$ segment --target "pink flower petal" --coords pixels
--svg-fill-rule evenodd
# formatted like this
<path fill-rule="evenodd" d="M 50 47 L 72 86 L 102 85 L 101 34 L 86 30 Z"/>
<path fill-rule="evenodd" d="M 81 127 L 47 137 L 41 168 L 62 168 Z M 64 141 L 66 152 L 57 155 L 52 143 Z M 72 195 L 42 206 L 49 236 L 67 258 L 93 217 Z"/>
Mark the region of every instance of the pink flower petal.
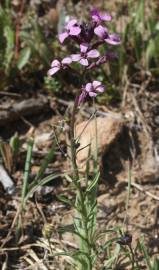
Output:
<path fill-rule="evenodd" d="M 80 62 L 80 64 L 84 66 L 88 66 L 88 64 L 89 64 L 87 59 L 85 58 L 81 58 L 79 62 Z"/>
<path fill-rule="evenodd" d="M 98 22 L 100 22 L 100 19 L 99 10 L 95 8 L 91 11 L 91 16 L 93 21 Z"/>
<path fill-rule="evenodd" d="M 90 92 L 92 89 L 92 83 L 87 83 L 85 87 L 86 92 Z"/>
<path fill-rule="evenodd" d="M 70 57 L 66 57 L 61 61 L 63 65 L 64 64 L 71 64 L 72 62 L 72 58 Z"/>
<path fill-rule="evenodd" d="M 80 34 L 81 30 L 81 28 L 77 26 L 78 27 L 72 27 L 68 30 L 70 31 L 69 34 L 69 35 L 76 36 Z"/>
<path fill-rule="evenodd" d="M 89 92 L 89 96 L 92 97 L 96 97 L 98 95 L 94 92 Z"/>
<path fill-rule="evenodd" d="M 103 13 L 105 14 L 100 15 L 101 20 L 106 21 L 111 21 L 112 19 L 111 15 L 107 13 Z"/>
<path fill-rule="evenodd" d="M 63 41 L 70 35 L 66 32 L 62 32 L 64 33 L 59 34 L 59 39 L 61 43 L 65 42 Z"/>
<path fill-rule="evenodd" d="M 93 49 L 95 50 L 91 50 L 87 53 L 87 57 L 90 58 L 95 58 L 99 57 L 100 53 L 99 54 L 98 50 Z"/>
<path fill-rule="evenodd" d="M 60 70 L 60 67 L 55 67 L 51 68 L 48 72 L 48 75 L 52 76 L 53 75 Z"/>
<path fill-rule="evenodd" d="M 107 28 L 103 27 L 100 25 L 98 26 L 94 29 L 94 33 L 101 38 L 103 38 L 103 39 L 107 37 L 107 32 L 108 34 Z"/>
<path fill-rule="evenodd" d="M 119 45 L 120 44 L 120 40 L 119 36 L 115 34 L 112 34 L 110 35 L 109 36 L 107 39 L 103 39 L 109 44 L 114 45 Z"/>
<path fill-rule="evenodd" d="M 59 61 L 60 60 L 56 60 L 56 59 L 52 61 L 51 66 L 52 67 L 59 67 L 60 69 L 60 65 L 61 65 Z"/>
<path fill-rule="evenodd" d="M 93 84 L 93 88 L 96 88 L 101 85 L 101 82 L 99 81 L 94 80 L 92 84 Z"/>
<path fill-rule="evenodd" d="M 88 49 L 88 44 L 81 44 L 80 46 L 80 50 L 82 53 L 86 53 Z"/>
<path fill-rule="evenodd" d="M 103 93 L 104 91 L 104 87 L 101 83 L 100 81 L 93 81 L 93 84 L 92 82 L 94 90 L 97 92 Z"/>
<path fill-rule="evenodd" d="M 98 86 L 95 90 L 98 92 L 103 93 L 104 91 L 104 86 L 100 85 L 102 86 Z"/>
<path fill-rule="evenodd" d="M 100 22 L 100 20 L 99 16 L 95 15 L 92 15 L 92 20 L 96 22 Z"/>
<path fill-rule="evenodd" d="M 72 61 L 80 61 L 81 57 L 81 55 L 79 54 L 72 54 L 71 57 Z"/>
<path fill-rule="evenodd" d="M 112 18 L 109 14 L 105 12 L 106 13 L 100 13 L 98 9 L 93 9 L 91 12 L 92 19 L 96 22 L 98 23 L 102 21 L 110 21 Z"/>
<path fill-rule="evenodd" d="M 71 30 L 69 29 L 74 26 L 76 23 L 77 25 L 77 20 L 75 19 L 70 20 L 67 24 L 66 27 L 67 30 Z"/>

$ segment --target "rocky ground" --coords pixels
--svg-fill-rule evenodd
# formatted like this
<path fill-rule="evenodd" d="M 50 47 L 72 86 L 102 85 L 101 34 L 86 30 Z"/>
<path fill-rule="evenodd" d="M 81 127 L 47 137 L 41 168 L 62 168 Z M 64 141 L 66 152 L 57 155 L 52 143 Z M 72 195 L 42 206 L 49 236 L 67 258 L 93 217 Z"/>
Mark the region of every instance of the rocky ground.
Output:
<path fill-rule="evenodd" d="M 0 91 L 0 136 L 1 142 L 0 187 L 0 269 L 36 269 L 40 270 L 51 269 L 72 269 L 72 260 L 65 256 L 53 257 L 51 253 L 62 252 L 66 247 L 70 250 L 77 249 L 77 239 L 70 233 L 60 234 L 60 227 L 72 224 L 74 211 L 58 199 L 57 195 L 65 195 L 71 199 L 75 197 L 65 176 L 70 174 L 71 166 L 68 157 L 69 151 L 68 127 L 66 123 L 72 103 L 73 95 L 64 91 L 64 96 L 49 95 L 45 90 L 28 91 L 23 92 L 15 90 Z M 126 72 L 120 85 L 120 101 L 103 103 L 98 102 L 96 109 L 97 120 L 99 160 L 101 176 L 100 177 L 97 201 L 98 205 L 97 226 L 99 231 L 120 226 L 132 236 L 132 246 L 135 250 L 139 240 L 143 239 L 151 258 L 158 257 L 159 249 L 159 187 L 158 183 L 159 173 L 159 98 L 158 90 L 159 86 L 158 78 L 144 68 L 137 67 L 131 77 Z M 34 138 L 30 183 L 35 179 L 41 164 L 54 142 L 56 142 L 55 153 L 53 158 L 45 172 L 45 176 L 54 175 L 50 182 L 37 188 L 35 193 L 28 198 L 24 211 L 20 213 L 22 183 L 26 156 L 27 141 L 30 137 Z M 90 145 L 91 152 L 95 153 L 95 134 L 94 123 L 91 117 L 94 112 L 92 104 L 86 102 L 81 108 L 76 117 L 76 131 L 77 135 L 81 134 L 80 139 L 80 146 L 85 148 L 78 155 L 78 164 L 81 175 L 84 175 L 88 151 L 86 145 Z M 17 133 L 20 145 L 16 158 L 11 151 L 9 140 Z M 121 253 L 119 260 L 119 267 L 114 269 L 132 270 L 132 267 Z M 55 14 L 61 7 L 62 0 L 57 8 L 48 12 L 49 20 L 55 19 L 56 26 L 59 14 Z M 106 253 L 97 262 L 95 269 L 102 269 L 106 259 Z M 107 8 L 115 11 L 120 6 L 118 1 L 110 1 Z M 128 18 L 123 14 L 118 24 L 119 32 Z M 141 253 L 138 253 L 138 259 L 144 269 L 148 269 Z M 107 240 L 108 235 L 106 233 L 98 245 Z M 93 166 L 90 162 L 90 175 L 93 170 Z M 50 242 L 46 236 L 46 232 L 50 234 Z M 128 206 L 125 205 L 129 194 Z M 21 223 L 21 229 L 19 234 L 18 227 Z M 101 6 L 100 0 L 95 4 Z M 132 188 L 128 190 L 128 182 Z"/>

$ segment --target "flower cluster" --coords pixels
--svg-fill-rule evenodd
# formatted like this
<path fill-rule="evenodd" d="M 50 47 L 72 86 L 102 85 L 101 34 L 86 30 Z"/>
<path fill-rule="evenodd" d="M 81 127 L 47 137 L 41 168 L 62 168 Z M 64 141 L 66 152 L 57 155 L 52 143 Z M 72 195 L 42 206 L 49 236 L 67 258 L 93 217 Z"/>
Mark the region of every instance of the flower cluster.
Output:
<path fill-rule="evenodd" d="M 98 52 L 98 47 L 106 42 L 109 45 L 120 45 L 120 39 L 118 35 L 114 33 L 109 33 L 107 27 L 103 26 L 103 22 L 110 22 L 112 18 L 107 12 L 102 14 L 96 9 L 91 10 L 91 22 L 88 24 L 83 23 L 79 24 L 76 19 L 70 20 L 65 27 L 64 32 L 59 35 L 59 40 L 62 45 L 67 38 L 73 39 L 79 46 L 80 51 L 75 54 L 71 54 L 70 56 L 66 57 L 60 61 L 56 59 L 51 63 L 51 67 L 48 73 L 51 76 L 58 72 L 60 70 L 69 68 L 73 62 L 77 62 L 84 67 L 85 70 L 94 68 L 104 63 L 113 57 L 112 53 L 107 52 L 101 56 L 99 50 Z M 101 94 L 104 90 L 104 88 L 99 81 L 93 81 L 92 83 L 88 83 L 84 86 L 82 86 L 82 90 L 78 102 L 78 106 L 82 103 L 88 95 L 91 97 L 95 97 L 99 91 Z"/>

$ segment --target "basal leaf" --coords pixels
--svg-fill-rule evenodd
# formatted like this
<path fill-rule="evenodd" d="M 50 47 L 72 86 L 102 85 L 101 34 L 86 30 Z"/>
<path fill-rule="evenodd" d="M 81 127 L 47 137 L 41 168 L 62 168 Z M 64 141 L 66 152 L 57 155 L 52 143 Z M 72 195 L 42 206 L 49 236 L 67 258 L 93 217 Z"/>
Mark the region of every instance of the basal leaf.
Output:
<path fill-rule="evenodd" d="M 27 64 L 29 59 L 31 55 L 31 49 L 29 47 L 25 47 L 27 48 L 24 48 L 21 50 L 17 65 L 18 69 L 20 70 Z"/>

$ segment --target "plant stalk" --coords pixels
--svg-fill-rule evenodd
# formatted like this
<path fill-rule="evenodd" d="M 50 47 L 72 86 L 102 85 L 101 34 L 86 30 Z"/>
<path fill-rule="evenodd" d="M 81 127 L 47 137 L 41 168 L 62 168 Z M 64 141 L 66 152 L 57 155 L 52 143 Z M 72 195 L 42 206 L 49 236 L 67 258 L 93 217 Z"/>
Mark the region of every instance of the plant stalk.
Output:
<path fill-rule="evenodd" d="M 71 159 L 73 170 L 73 178 L 74 184 L 77 190 L 76 202 L 77 210 L 80 214 L 82 221 L 84 233 L 84 237 L 86 241 L 86 242 L 84 245 L 84 251 L 88 254 L 89 262 L 89 266 L 88 270 L 91 270 L 92 268 L 91 257 L 91 247 L 89 239 L 89 232 L 87 224 L 87 210 L 85 206 L 85 197 L 82 191 L 79 175 L 77 163 L 76 154 L 76 143 L 74 131 L 75 129 L 75 117 L 78 104 L 78 100 L 79 96 L 78 94 L 75 99 L 71 116 L 70 128 L 70 132 L 71 150 Z M 82 252 L 83 250 L 83 243 L 81 246 Z M 80 205 L 80 212 L 78 209 Z"/>

